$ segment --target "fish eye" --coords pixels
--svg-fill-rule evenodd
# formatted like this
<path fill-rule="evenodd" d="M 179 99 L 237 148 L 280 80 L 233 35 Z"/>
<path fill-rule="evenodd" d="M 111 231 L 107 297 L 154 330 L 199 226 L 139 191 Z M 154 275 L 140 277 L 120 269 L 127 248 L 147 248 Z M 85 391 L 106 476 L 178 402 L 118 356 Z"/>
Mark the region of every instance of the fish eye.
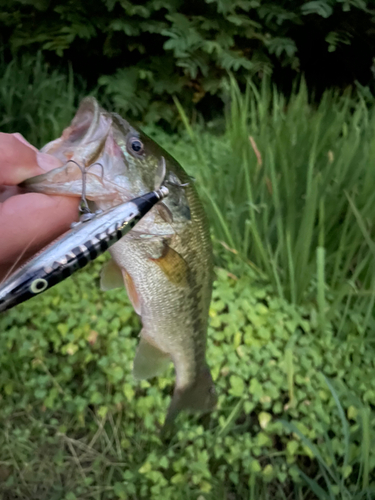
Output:
<path fill-rule="evenodd" d="M 130 137 L 128 141 L 128 149 L 131 153 L 135 153 L 137 155 L 141 155 L 143 152 L 144 148 L 143 144 L 139 138 L 135 137 Z"/>
<path fill-rule="evenodd" d="M 48 283 L 45 279 L 39 278 L 38 278 L 31 283 L 30 288 L 31 292 L 35 293 L 36 294 L 43 292 L 48 287 Z"/>

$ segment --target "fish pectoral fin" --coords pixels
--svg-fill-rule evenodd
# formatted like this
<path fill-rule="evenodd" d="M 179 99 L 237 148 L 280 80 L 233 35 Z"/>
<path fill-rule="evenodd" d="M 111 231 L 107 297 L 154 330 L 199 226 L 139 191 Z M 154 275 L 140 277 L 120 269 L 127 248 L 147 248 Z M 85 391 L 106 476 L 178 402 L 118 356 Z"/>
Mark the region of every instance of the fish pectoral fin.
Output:
<path fill-rule="evenodd" d="M 141 315 L 141 302 L 135 286 L 133 281 L 131 277 L 127 271 L 123 268 L 121 268 L 121 270 L 123 278 L 129 299 L 131 302 L 135 311 L 138 315 Z"/>
<path fill-rule="evenodd" d="M 101 272 L 100 281 L 100 286 L 103 291 L 119 288 L 125 285 L 129 299 L 136 313 L 139 315 L 141 314 L 141 302 L 132 279 L 125 269 L 117 265 L 113 259 L 111 259 L 104 265 Z"/>
<path fill-rule="evenodd" d="M 160 374 L 167 369 L 171 361 L 171 357 L 166 353 L 162 351 L 143 337 L 141 331 L 141 338 L 136 351 L 133 368 L 133 374 L 134 378 L 139 380 L 151 378 Z"/>
<path fill-rule="evenodd" d="M 105 291 L 117 288 L 124 286 L 124 280 L 121 268 L 115 263 L 113 259 L 112 259 L 105 263 L 101 271 L 100 280 L 100 286 L 103 291 Z"/>
<path fill-rule="evenodd" d="M 184 287 L 188 286 L 189 267 L 187 263 L 183 257 L 176 251 L 172 249 L 169 245 L 165 243 L 162 254 L 159 258 L 155 258 L 149 257 L 155 264 L 157 264 L 167 277 L 169 281 L 179 286 Z"/>

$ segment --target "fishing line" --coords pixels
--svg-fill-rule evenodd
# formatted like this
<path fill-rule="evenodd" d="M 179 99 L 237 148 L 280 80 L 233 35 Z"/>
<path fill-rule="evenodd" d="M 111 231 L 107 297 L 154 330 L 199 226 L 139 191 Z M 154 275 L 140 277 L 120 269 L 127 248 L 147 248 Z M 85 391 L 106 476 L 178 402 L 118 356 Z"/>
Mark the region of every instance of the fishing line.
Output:
<path fill-rule="evenodd" d="M 7 273 L 0 283 L 0 285 L 2 285 L 10 275 L 14 269 L 15 267 L 20 261 L 25 254 L 27 250 L 35 240 L 37 237 L 37 235 L 35 235 L 29 242 L 26 246 L 21 253 L 18 258 L 8 271 Z M 26 261 L 25 265 L 27 263 Z"/>

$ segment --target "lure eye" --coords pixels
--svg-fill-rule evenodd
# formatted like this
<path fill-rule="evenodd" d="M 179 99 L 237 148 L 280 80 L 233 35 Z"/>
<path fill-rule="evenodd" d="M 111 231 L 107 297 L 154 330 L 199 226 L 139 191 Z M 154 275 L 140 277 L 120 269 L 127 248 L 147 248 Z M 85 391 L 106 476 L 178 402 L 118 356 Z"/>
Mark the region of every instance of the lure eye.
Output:
<path fill-rule="evenodd" d="M 138 137 L 131 137 L 128 142 L 128 150 L 133 154 L 137 155 L 142 155 L 144 148 L 143 144 Z"/>
<path fill-rule="evenodd" d="M 48 282 L 44 279 L 40 278 L 35 280 L 31 283 L 30 288 L 31 292 L 35 293 L 36 294 L 43 292 L 48 286 Z"/>

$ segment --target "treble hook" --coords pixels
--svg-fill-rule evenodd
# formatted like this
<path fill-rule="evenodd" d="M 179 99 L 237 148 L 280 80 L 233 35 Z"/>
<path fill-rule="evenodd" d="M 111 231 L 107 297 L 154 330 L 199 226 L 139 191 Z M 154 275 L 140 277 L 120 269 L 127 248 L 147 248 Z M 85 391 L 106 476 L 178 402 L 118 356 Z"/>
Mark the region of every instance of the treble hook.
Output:
<path fill-rule="evenodd" d="M 96 211 L 94 215 L 88 205 L 86 197 L 86 184 L 87 172 L 92 166 L 99 165 L 102 170 L 101 180 L 104 176 L 104 168 L 102 164 L 98 162 L 90 165 L 86 168 L 82 166 L 77 162 L 71 159 L 66 163 L 74 163 L 81 170 L 82 176 L 82 191 L 80 204 L 79 211 L 83 214 L 80 218 L 80 222 L 85 222 L 94 218 L 97 214 L 102 212 L 102 210 Z"/>

